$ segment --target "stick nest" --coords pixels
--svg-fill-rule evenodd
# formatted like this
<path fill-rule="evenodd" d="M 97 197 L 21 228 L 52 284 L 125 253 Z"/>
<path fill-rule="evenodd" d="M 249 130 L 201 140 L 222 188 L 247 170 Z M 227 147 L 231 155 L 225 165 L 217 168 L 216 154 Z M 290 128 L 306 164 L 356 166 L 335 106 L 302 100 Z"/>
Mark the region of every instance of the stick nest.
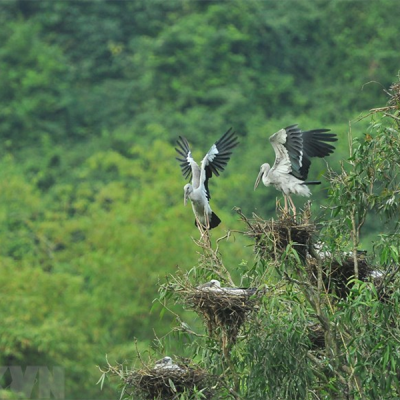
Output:
<path fill-rule="evenodd" d="M 278 220 L 270 220 L 266 221 L 254 214 L 252 219 L 248 219 L 242 214 L 240 210 L 237 211 L 248 227 L 248 231 L 244 233 L 255 241 L 255 252 L 260 259 L 271 259 L 275 261 L 279 261 L 282 254 L 291 242 L 293 247 L 302 259 L 304 260 L 307 254 L 307 250 L 311 242 L 312 236 L 316 230 L 316 225 L 309 223 L 309 216 L 304 212 L 299 223 L 295 220 L 293 216 L 285 212 L 280 214 Z"/>
<path fill-rule="evenodd" d="M 160 400 L 172 400 L 179 399 L 182 393 L 192 393 L 196 390 L 201 391 L 205 399 L 212 399 L 213 395 L 212 387 L 213 383 L 212 377 L 203 369 L 193 367 L 183 363 L 178 363 L 179 369 L 171 369 L 165 368 L 151 369 L 147 368 L 129 371 L 126 375 L 124 379 L 126 386 L 125 391 L 132 395 L 139 398 L 151 400 L 155 399 Z M 128 387 L 133 389 L 130 393 Z"/>
<path fill-rule="evenodd" d="M 308 331 L 308 335 L 311 345 L 311 349 L 314 350 L 324 349 L 325 347 L 325 332 L 321 324 L 319 323 L 312 323 L 307 326 Z"/>
<path fill-rule="evenodd" d="M 330 293 L 334 293 L 338 297 L 343 298 L 347 297 L 349 290 L 349 281 L 354 278 L 355 272 L 355 261 L 353 255 L 347 255 L 341 260 L 339 260 L 327 257 L 321 259 L 321 263 L 323 275 L 323 281 L 325 289 Z M 362 281 L 366 281 L 370 279 L 371 273 L 373 269 L 369 263 L 364 251 L 358 252 L 356 257 L 358 268 L 358 279 Z M 313 258 L 307 258 L 308 270 L 311 282 L 317 287 L 317 260 Z"/>
<path fill-rule="evenodd" d="M 193 310 L 204 319 L 209 335 L 212 337 L 216 335 L 218 331 L 222 332 L 223 347 L 236 342 L 240 329 L 246 320 L 249 314 L 257 308 L 257 303 L 263 292 L 255 290 L 253 294 L 232 294 L 231 293 L 193 288 L 190 290 L 186 290 L 183 294 L 185 303 L 188 308 Z"/>
<path fill-rule="evenodd" d="M 390 97 L 389 102 L 388 102 L 390 106 L 397 106 L 398 110 L 400 107 L 400 82 L 396 82 L 391 85 L 389 89 L 389 93 Z"/>

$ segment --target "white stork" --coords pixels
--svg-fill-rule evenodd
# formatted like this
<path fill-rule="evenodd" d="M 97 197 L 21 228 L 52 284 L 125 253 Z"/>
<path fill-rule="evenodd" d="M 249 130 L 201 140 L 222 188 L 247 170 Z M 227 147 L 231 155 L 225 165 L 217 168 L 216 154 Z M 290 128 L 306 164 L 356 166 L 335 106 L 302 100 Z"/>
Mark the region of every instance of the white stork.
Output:
<path fill-rule="evenodd" d="M 241 296 L 245 295 L 250 296 L 254 294 L 257 290 L 256 288 L 239 288 L 221 287 L 221 282 L 215 279 L 213 279 L 208 282 L 200 285 L 196 287 L 196 289 L 207 292 L 211 291 L 212 292 L 230 295 L 241 295 Z"/>
<path fill-rule="evenodd" d="M 179 136 L 178 145 L 175 149 L 181 157 L 176 158 L 180 163 L 182 173 L 185 179 L 192 179 L 192 183 L 184 185 L 184 204 L 185 206 L 190 198 L 195 218 L 195 225 L 201 224 L 204 229 L 211 229 L 217 227 L 221 221 L 217 215 L 212 211 L 209 202 L 211 198 L 208 186 L 208 181 L 212 176 L 213 172 L 217 177 L 223 171 L 229 161 L 232 150 L 238 143 L 238 138 L 234 134 L 231 127 L 215 144 L 213 144 L 203 159 L 200 167 L 195 161 L 192 156 L 188 141 L 183 137 Z"/>
<path fill-rule="evenodd" d="M 196 289 L 210 291 L 216 291 L 220 290 L 221 286 L 221 282 L 215 279 L 210 280 L 210 281 L 203 284 L 197 286 Z"/>
<path fill-rule="evenodd" d="M 177 371 L 182 369 L 178 366 L 179 365 L 173 363 L 172 358 L 168 356 L 167 356 L 163 358 L 157 361 L 156 361 L 154 369 L 171 370 L 175 370 Z"/>
<path fill-rule="evenodd" d="M 261 177 L 265 186 L 273 186 L 278 190 L 283 191 L 285 202 L 285 211 L 288 211 L 288 200 L 295 216 L 296 209 L 290 194 L 292 194 L 309 197 L 312 191 L 305 185 L 311 185 L 320 184 L 320 181 L 306 181 L 311 163 L 310 157 L 324 157 L 330 155 L 336 148 L 328 143 L 337 141 L 336 133 L 328 133 L 330 129 L 318 129 L 307 131 L 300 130 L 297 124 L 280 130 L 274 134 L 269 139 L 275 152 L 276 158 L 272 169 L 268 163 L 262 164 L 254 186 L 254 191 L 260 183 Z"/>

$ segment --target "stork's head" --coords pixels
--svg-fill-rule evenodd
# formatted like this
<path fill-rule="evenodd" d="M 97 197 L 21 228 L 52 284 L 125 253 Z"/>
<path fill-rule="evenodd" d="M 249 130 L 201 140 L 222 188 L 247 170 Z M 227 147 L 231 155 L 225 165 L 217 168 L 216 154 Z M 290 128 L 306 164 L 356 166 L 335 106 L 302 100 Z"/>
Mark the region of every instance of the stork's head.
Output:
<path fill-rule="evenodd" d="M 190 184 L 186 184 L 184 187 L 184 204 L 186 207 L 187 201 L 190 195 L 193 191 L 193 186 Z"/>
<path fill-rule="evenodd" d="M 221 286 L 221 285 L 220 281 L 216 280 L 217 279 L 213 279 L 209 282 L 210 286 L 210 287 L 214 288 L 215 287 L 220 288 Z"/>
<path fill-rule="evenodd" d="M 157 365 L 161 367 L 167 366 L 168 365 L 172 365 L 172 358 L 168 356 L 165 357 L 160 360 L 156 361 L 156 365 Z"/>
<path fill-rule="evenodd" d="M 265 163 L 261 165 L 260 170 L 258 175 L 254 186 L 254 191 L 258 186 L 262 177 L 267 175 L 270 169 L 270 165 L 267 163 Z"/>
<path fill-rule="evenodd" d="M 172 365 L 172 358 L 168 356 L 167 356 L 162 359 L 165 366 L 166 365 Z"/>

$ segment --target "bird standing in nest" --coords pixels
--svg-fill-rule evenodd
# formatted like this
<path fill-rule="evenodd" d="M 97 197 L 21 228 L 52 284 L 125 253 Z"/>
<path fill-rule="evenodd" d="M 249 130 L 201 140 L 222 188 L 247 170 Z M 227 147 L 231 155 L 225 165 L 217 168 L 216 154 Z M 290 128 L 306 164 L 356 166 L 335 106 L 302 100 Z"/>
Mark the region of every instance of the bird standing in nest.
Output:
<path fill-rule="evenodd" d="M 202 228 L 208 230 L 216 227 L 220 224 L 221 220 L 212 210 L 209 203 L 211 197 L 208 185 L 208 180 L 212 177 L 213 173 L 217 176 L 223 171 L 227 164 L 232 153 L 232 149 L 238 144 L 237 138 L 230 128 L 215 144 L 213 144 L 203 159 L 200 167 L 193 158 L 191 152 L 188 141 L 185 138 L 180 136 L 177 142 L 179 148 L 174 148 L 180 156 L 176 158 L 180 163 L 181 168 L 184 178 L 188 179 L 192 178 L 192 183 L 184 185 L 184 204 L 185 206 L 190 198 L 195 218 L 195 226 L 201 225 Z"/>
<path fill-rule="evenodd" d="M 255 183 L 254 190 L 257 188 L 261 179 L 265 186 L 273 186 L 284 194 L 285 206 L 284 210 L 288 213 L 288 201 L 295 217 L 296 213 L 296 208 L 291 198 L 291 194 L 296 194 L 302 196 L 309 197 L 311 192 L 307 185 L 312 185 L 321 184 L 321 181 L 307 181 L 308 174 L 311 163 L 311 157 L 317 157 L 321 158 L 331 155 L 336 148 L 329 143 L 337 141 L 336 133 L 329 133 L 330 129 L 318 129 L 307 131 L 302 131 L 297 125 L 292 125 L 280 130 L 271 136 L 269 140 L 275 152 L 276 159 L 272 167 L 268 163 L 262 164 L 257 178 Z"/>

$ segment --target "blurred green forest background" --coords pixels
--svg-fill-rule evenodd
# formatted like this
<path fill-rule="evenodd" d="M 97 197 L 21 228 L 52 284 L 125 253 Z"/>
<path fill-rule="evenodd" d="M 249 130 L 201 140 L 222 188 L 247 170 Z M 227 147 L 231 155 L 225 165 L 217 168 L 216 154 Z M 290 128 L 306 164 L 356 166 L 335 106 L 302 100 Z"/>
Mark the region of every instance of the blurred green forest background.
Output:
<path fill-rule="evenodd" d="M 272 188 L 252 190 L 260 165 L 274 157 L 267 138 L 281 128 L 298 122 L 303 129 L 330 127 L 339 137 L 336 153 L 328 159 L 333 170 L 348 157 L 349 120 L 354 137 L 365 131 L 368 121 L 355 122 L 360 114 L 387 103 L 386 89 L 397 79 L 400 57 L 400 4 L 397 0 L 365 1 L 320 0 L 206 1 L 180 0 L 88 1 L 6 1 L 0 3 L 0 241 L 0 320 L 0 365 L 64 367 L 65 373 L 65 394 L 68 399 L 112 399 L 119 395 L 111 389 L 99 390 L 97 365 L 103 364 L 107 353 L 110 360 L 122 361 L 135 351 L 135 337 L 141 350 L 150 348 L 155 334 L 162 337 L 170 328 L 172 317 L 160 318 L 158 310 L 150 312 L 160 282 L 179 267 L 185 270 L 194 267 L 199 256 L 191 238 L 198 236 L 191 207 L 183 208 L 183 181 L 174 148 L 178 134 L 187 137 L 198 160 L 230 126 L 241 139 L 224 174 L 210 183 L 213 209 L 224 222 L 212 232 L 215 239 L 229 231 L 243 229 L 231 207 L 238 206 L 247 214 L 255 212 L 265 218 L 274 217 L 276 198 L 281 195 Z M 224 260 L 238 279 L 242 266 L 253 261 L 253 252 L 244 238 L 234 236 L 220 245 Z M 313 188 L 314 211 L 317 216 L 328 189 L 325 184 Z M 322 161 L 314 164 L 309 177 L 322 180 L 327 167 Z M 366 247 L 373 225 L 367 225 L 364 239 Z M 8 384 L 6 375 L 0 385 L 4 388 Z M 300 207 L 305 199 L 296 199 Z"/>

